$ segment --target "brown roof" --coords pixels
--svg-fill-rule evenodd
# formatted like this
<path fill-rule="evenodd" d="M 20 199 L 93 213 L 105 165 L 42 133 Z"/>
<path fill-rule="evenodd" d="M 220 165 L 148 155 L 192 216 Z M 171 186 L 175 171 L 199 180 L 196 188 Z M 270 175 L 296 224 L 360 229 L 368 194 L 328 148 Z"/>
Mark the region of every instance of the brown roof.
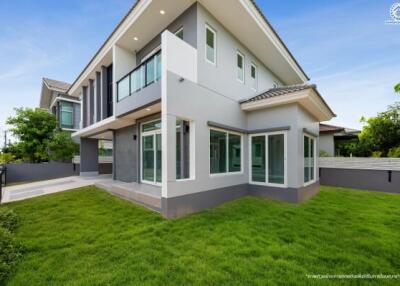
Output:
<path fill-rule="evenodd" d="M 334 133 L 343 131 L 346 129 L 343 127 L 337 126 L 325 124 L 321 124 L 320 122 L 320 133 Z"/>
<path fill-rule="evenodd" d="M 70 87 L 71 86 L 69 83 L 61 82 L 63 81 L 54 80 L 46 78 L 43 78 L 43 82 L 47 85 L 49 89 L 54 89 L 66 92 Z"/>
<path fill-rule="evenodd" d="M 277 96 L 284 95 L 312 88 L 312 89 L 316 89 L 316 85 L 312 84 L 300 84 L 298 85 L 293 85 L 278 87 L 272 88 L 264 92 L 263 93 L 253 97 L 252 98 L 241 101 L 241 103 L 245 103 L 252 102 Z"/>

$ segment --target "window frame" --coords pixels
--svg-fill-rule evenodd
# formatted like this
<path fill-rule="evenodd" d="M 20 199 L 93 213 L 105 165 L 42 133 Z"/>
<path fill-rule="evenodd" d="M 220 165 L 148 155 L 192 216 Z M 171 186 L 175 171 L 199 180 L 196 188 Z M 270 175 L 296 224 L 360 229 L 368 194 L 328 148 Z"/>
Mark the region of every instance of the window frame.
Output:
<path fill-rule="evenodd" d="M 245 84 L 245 55 L 241 52 L 238 49 L 236 52 L 236 77 L 239 83 L 240 82 L 241 84 Z M 239 77 L 239 72 L 238 57 L 239 55 L 242 59 L 242 75 L 243 79 L 242 81 Z"/>
<path fill-rule="evenodd" d="M 230 175 L 234 175 L 243 174 L 244 172 L 243 164 L 244 160 L 244 148 L 243 150 L 244 142 L 244 138 L 243 134 L 238 132 L 223 129 L 219 128 L 211 127 L 209 129 L 208 144 L 208 156 L 209 158 L 208 163 L 209 173 L 210 177 L 214 177 Z M 221 173 L 211 173 L 211 155 L 210 151 L 211 145 L 211 130 L 220 132 L 225 133 L 226 142 L 225 143 L 226 147 L 225 162 L 226 171 Z M 229 172 L 229 134 L 234 135 L 240 136 L 240 148 L 241 152 L 240 157 L 240 171 Z"/>
<path fill-rule="evenodd" d="M 316 150 L 317 150 L 316 146 L 317 138 L 314 136 L 304 133 L 303 136 L 303 156 L 303 186 L 307 186 L 317 182 L 317 159 L 316 154 L 317 154 Z M 304 177 L 305 161 L 306 159 L 304 155 L 304 147 L 305 149 L 304 143 L 304 139 L 307 138 L 313 141 L 313 159 L 314 157 L 313 164 L 314 169 L 313 172 L 314 174 L 313 179 L 306 182 Z"/>
<path fill-rule="evenodd" d="M 249 184 L 256 185 L 264 186 L 268 186 L 282 188 L 288 188 L 288 158 L 287 160 L 288 152 L 288 131 L 275 131 L 277 132 L 255 133 L 249 135 L 248 144 L 248 154 L 249 158 L 248 162 L 249 172 Z M 269 137 L 275 135 L 284 135 L 284 184 L 270 183 L 269 180 L 269 160 L 268 155 L 269 149 Z M 258 137 L 263 135 L 265 138 L 265 182 L 256 182 L 252 180 L 252 137 Z"/>
<path fill-rule="evenodd" d="M 205 24 L 205 60 L 209 63 L 215 66 L 217 65 L 217 32 L 207 24 Z M 210 61 L 207 57 L 207 30 L 209 30 L 214 36 L 214 62 Z"/>
<path fill-rule="evenodd" d="M 60 105 L 59 107 L 60 111 L 59 122 L 61 128 L 64 129 L 74 129 L 74 103 L 66 101 L 60 101 Z M 70 113 L 71 115 L 71 125 L 64 125 L 62 121 L 62 114 L 65 113 Z M 63 110 L 63 105 L 67 103 L 71 107 L 71 111 L 69 111 Z"/>
<path fill-rule="evenodd" d="M 162 136 L 162 127 L 159 129 L 148 131 L 143 132 L 142 127 L 143 129 L 143 125 L 150 123 L 160 121 L 162 124 L 162 120 L 163 119 L 160 118 L 156 119 L 143 122 L 141 122 L 139 127 L 140 137 L 140 143 L 139 141 L 140 147 L 140 183 L 142 183 L 157 186 L 162 186 L 162 175 L 161 178 L 161 182 L 157 182 L 156 175 L 156 161 L 157 157 L 156 155 L 157 151 L 156 144 L 156 137 L 159 133 Z M 143 175 L 144 175 L 143 170 L 143 137 L 145 137 L 146 136 L 153 136 L 154 151 L 154 181 L 152 181 L 144 180 Z M 161 175 L 163 171 L 162 168 L 162 164 L 161 166 Z"/>
<path fill-rule="evenodd" d="M 250 77 L 253 82 L 250 84 L 252 85 L 251 88 L 255 91 L 259 90 L 258 89 L 258 67 L 252 60 L 251 64 L 250 73 Z M 251 72 L 252 74 L 252 68 L 256 69 L 255 70 L 255 78 L 253 78 Z"/>

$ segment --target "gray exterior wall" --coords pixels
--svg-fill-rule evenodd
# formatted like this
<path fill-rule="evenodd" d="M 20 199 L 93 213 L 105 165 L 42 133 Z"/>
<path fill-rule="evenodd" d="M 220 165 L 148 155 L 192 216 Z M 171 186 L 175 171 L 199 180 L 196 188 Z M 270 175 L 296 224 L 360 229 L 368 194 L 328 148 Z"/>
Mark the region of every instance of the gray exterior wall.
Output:
<path fill-rule="evenodd" d="M 319 137 L 319 151 L 326 151 L 331 157 L 335 156 L 334 136 L 333 134 L 321 134 Z"/>
<path fill-rule="evenodd" d="M 198 4 L 197 31 L 198 37 L 197 48 L 198 54 L 198 80 L 199 84 L 236 101 L 257 95 L 267 89 L 272 88 L 275 81 L 281 84 L 281 80 L 271 72 L 241 43 L 219 22 L 200 4 Z M 217 35 L 217 62 L 215 66 L 209 63 L 205 59 L 205 26 L 206 24 L 215 30 Z M 240 51 L 245 57 L 245 84 L 240 83 L 237 79 L 237 51 Z M 254 62 L 258 68 L 258 89 L 253 91 L 250 81 L 250 72 L 251 62 Z"/>
<path fill-rule="evenodd" d="M 80 143 L 80 158 L 81 162 L 80 167 L 80 171 L 81 175 L 93 175 L 98 174 L 99 170 L 98 163 L 98 140 L 96 139 L 81 138 Z"/>
<path fill-rule="evenodd" d="M 320 168 L 320 180 L 321 184 L 326 185 L 340 187 L 359 189 L 377 191 L 395 193 L 400 193 L 400 171 L 392 171 L 391 178 L 391 182 L 389 182 L 389 175 L 388 171 L 380 170 L 370 170 L 350 169 L 322 168 Z"/>
<path fill-rule="evenodd" d="M 125 182 L 138 182 L 138 166 L 139 168 L 138 159 L 139 158 L 138 153 L 139 140 L 138 134 L 137 125 L 132 125 L 115 131 L 114 143 L 115 165 L 115 179 Z M 134 141 L 134 135 L 138 136 Z"/>

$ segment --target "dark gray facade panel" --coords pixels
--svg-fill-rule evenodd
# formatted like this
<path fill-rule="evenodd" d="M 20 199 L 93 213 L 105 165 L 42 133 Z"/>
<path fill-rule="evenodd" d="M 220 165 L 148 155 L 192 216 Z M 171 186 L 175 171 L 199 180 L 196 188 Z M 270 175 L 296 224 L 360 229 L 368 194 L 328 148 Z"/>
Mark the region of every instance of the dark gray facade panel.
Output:
<path fill-rule="evenodd" d="M 82 173 L 92 173 L 97 172 L 99 171 L 98 156 L 98 139 L 81 138 L 80 145 L 80 162 L 81 160 L 80 171 Z"/>
<path fill-rule="evenodd" d="M 88 125 L 90 125 L 94 124 L 94 120 L 95 104 L 94 99 L 95 95 L 94 88 L 94 80 L 90 79 L 89 80 L 89 97 L 88 103 L 89 107 L 88 112 Z"/>
<path fill-rule="evenodd" d="M 339 187 L 367 190 L 395 193 L 400 193 L 400 171 L 392 171 L 391 174 L 387 171 L 383 170 L 371 170 L 349 169 L 327 168 L 320 168 L 320 181 L 322 185 L 334 186 Z"/>
<path fill-rule="evenodd" d="M 88 91 L 87 86 L 83 86 L 82 89 L 82 105 L 83 103 L 82 110 L 82 128 L 84 128 L 88 126 L 88 113 L 87 115 L 88 107 Z"/>
<path fill-rule="evenodd" d="M 161 99 L 161 80 L 150 85 L 138 92 L 132 95 L 125 98 L 119 102 L 116 103 L 115 113 L 116 117 L 118 117 L 134 110 L 145 106 L 151 103 Z"/>
<path fill-rule="evenodd" d="M 120 181 L 127 182 L 138 182 L 138 141 L 140 140 L 138 134 L 137 125 L 133 125 L 115 131 L 114 147 L 115 173 L 115 179 Z M 134 135 L 136 135 L 136 140 L 134 140 Z"/>
<path fill-rule="evenodd" d="M 96 92 L 95 97 L 96 95 L 95 116 L 95 122 L 98 122 L 102 120 L 101 115 L 101 102 L 102 98 L 101 97 L 101 74 L 100 72 L 96 72 L 95 90 Z"/>
<path fill-rule="evenodd" d="M 197 48 L 197 2 L 190 7 L 170 24 L 167 28 L 171 33 L 174 33 L 183 27 L 184 33 L 183 40 L 195 48 Z M 161 45 L 161 33 L 160 33 L 139 51 L 137 52 L 136 61 L 139 65 L 142 59 L 148 54 L 159 46 Z"/>
<path fill-rule="evenodd" d="M 165 217 L 170 218 L 176 218 L 205 209 L 214 207 L 219 205 L 225 202 L 240 198 L 247 195 L 248 185 L 244 184 L 219 189 L 215 190 L 206 191 L 177 197 L 169 198 L 163 198 L 161 203 L 162 207 L 162 213 Z"/>
<path fill-rule="evenodd" d="M 105 119 L 108 117 L 107 114 L 107 107 L 108 89 L 107 72 L 107 68 L 106 66 L 102 66 L 101 69 L 101 119 Z"/>
<path fill-rule="evenodd" d="M 298 189 L 294 188 L 284 188 L 272 187 L 268 186 L 254 185 L 250 184 L 249 187 L 249 195 L 251 195 L 263 198 L 275 200 L 279 200 L 288 202 L 293 203 L 297 203 L 298 201 Z"/>

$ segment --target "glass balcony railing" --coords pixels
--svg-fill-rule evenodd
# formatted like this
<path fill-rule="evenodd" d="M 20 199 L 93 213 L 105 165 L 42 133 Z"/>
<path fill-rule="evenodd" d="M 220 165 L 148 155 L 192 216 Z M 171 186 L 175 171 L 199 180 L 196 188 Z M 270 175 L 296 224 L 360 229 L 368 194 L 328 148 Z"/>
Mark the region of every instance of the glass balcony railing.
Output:
<path fill-rule="evenodd" d="M 118 102 L 127 97 L 132 95 L 136 93 L 155 82 L 159 81 L 161 77 L 161 51 L 160 51 L 149 58 L 144 62 L 120 80 L 117 83 L 117 96 Z"/>

